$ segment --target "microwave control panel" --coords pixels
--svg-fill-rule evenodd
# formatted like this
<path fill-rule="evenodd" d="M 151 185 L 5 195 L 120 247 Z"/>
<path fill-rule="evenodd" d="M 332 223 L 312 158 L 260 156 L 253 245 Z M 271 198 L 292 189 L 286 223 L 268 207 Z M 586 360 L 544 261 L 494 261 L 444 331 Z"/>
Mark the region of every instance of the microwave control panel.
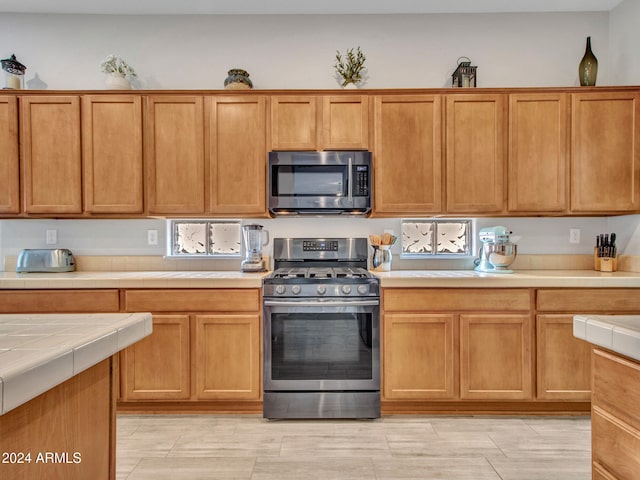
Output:
<path fill-rule="evenodd" d="M 354 171 L 354 176 L 353 174 L 354 182 L 352 194 L 354 196 L 368 196 L 369 192 L 369 173 L 367 165 L 356 165 L 353 167 Z"/>

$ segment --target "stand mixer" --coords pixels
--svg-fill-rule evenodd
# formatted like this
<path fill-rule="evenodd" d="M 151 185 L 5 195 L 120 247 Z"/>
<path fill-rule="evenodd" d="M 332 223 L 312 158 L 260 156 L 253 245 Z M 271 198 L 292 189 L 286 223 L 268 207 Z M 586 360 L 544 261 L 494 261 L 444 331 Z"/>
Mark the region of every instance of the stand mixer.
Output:
<path fill-rule="evenodd" d="M 488 273 L 513 273 L 513 270 L 508 269 L 515 259 L 517 252 L 517 245 L 511 242 L 509 237 L 511 233 L 503 225 L 494 227 L 482 228 L 479 232 L 479 238 L 482 243 L 479 253 L 479 258 L 474 261 L 476 266 L 473 270 Z"/>
<path fill-rule="evenodd" d="M 269 235 L 267 230 L 263 230 L 263 225 L 250 224 L 242 226 L 246 258 L 241 262 L 241 268 L 243 272 L 259 272 L 267 270 L 265 264 L 262 254 L 262 247 L 268 243 L 269 239 Z"/>

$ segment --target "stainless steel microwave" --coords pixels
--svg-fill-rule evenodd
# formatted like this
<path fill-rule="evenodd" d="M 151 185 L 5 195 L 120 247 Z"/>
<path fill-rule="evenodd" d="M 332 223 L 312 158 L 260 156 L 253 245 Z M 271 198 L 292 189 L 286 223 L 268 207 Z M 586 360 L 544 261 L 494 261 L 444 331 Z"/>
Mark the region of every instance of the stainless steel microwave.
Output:
<path fill-rule="evenodd" d="M 268 160 L 269 183 L 268 187 L 269 210 L 276 215 L 289 214 L 367 214 L 371 209 L 371 172 L 372 168 L 371 153 L 366 151 L 325 151 L 321 152 L 270 152 Z"/>

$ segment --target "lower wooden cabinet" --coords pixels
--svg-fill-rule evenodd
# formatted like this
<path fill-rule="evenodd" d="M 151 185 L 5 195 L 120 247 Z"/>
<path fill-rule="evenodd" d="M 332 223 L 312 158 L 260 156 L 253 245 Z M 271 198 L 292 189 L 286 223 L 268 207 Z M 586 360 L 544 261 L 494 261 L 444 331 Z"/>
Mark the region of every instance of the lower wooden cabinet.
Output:
<path fill-rule="evenodd" d="M 454 315 L 446 314 L 386 314 L 384 318 L 383 371 L 383 396 L 388 399 L 412 399 L 416 400 L 435 399 L 453 399 L 456 394 L 456 360 L 454 340 L 454 334 L 456 322 Z"/>
<path fill-rule="evenodd" d="M 524 400 L 532 398 L 531 347 L 530 314 L 472 314 L 460 316 L 460 396 L 464 399 Z"/>
<path fill-rule="evenodd" d="M 195 394 L 198 399 L 215 400 L 243 399 L 248 400 L 258 400 L 262 397 L 261 384 L 261 347 L 260 336 L 261 324 L 259 315 L 196 315 L 195 349 L 196 389 Z"/>
<path fill-rule="evenodd" d="M 190 366 L 190 319 L 188 315 L 153 315 L 153 334 L 124 350 L 121 356 L 121 399 L 126 400 L 187 400 L 191 397 Z"/>
<path fill-rule="evenodd" d="M 536 321 L 537 359 L 537 398 L 548 400 L 576 400 L 589 401 L 591 397 L 591 361 L 589 344 L 573 336 L 573 315 L 569 314 L 559 315 L 537 315 Z"/>
<path fill-rule="evenodd" d="M 261 364 L 261 332 L 260 289 L 132 289 L 124 292 L 124 302 L 126 311 L 152 311 L 154 319 L 153 334 L 121 352 L 121 401 L 129 404 L 142 401 L 159 403 L 166 402 L 190 402 L 194 404 L 205 401 L 258 401 L 262 399 Z"/>

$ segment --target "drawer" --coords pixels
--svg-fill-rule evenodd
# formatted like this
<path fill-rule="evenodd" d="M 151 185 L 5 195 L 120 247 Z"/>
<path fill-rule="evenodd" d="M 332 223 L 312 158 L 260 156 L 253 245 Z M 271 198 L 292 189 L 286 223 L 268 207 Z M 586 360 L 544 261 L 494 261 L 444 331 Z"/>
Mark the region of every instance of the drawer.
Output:
<path fill-rule="evenodd" d="M 592 438 L 593 464 L 601 466 L 615 478 L 621 480 L 636 480 L 640 471 L 640 432 L 604 410 L 594 406 L 592 413 Z"/>
<path fill-rule="evenodd" d="M 590 313 L 588 312 L 611 313 L 640 313 L 640 289 L 614 289 L 598 288 L 596 289 L 556 289 L 550 290 L 538 289 L 537 294 L 537 309 L 541 311 Z"/>
<path fill-rule="evenodd" d="M 125 311 L 179 312 L 255 312 L 260 310 L 260 289 L 212 289 L 192 290 L 188 289 L 182 290 L 174 289 L 168 290 L 155 289 L 151 290 L 126 290 L 125 295 Z"/>
<path fill-rule="evenodd" d="M 0 290 L 0 313 L 88 313 L 119 312 L 119 297 L 118 290 L 86 290 Z"/>
<path fill-rule="evenodd" d="M 387 312 L 404 312 L 419 311 L 423 312 L 440 311 L 471 311 L 475 312 L 484 311 L 529 311 L 531 304 L 530 290 L 524 289 L 444 289 L 418 288 L 414 289 L 402 288 L 384 288 L 383 293 L 383 309 Z"/>
<path fill-rule="evenodd" d="M 592 399 L 593 405 L 612 411 L 615 415 L 636 428 L 640 429 L 640 365 L 634 362 L 596 348 L 593 352 L 593 390 Z"/>

